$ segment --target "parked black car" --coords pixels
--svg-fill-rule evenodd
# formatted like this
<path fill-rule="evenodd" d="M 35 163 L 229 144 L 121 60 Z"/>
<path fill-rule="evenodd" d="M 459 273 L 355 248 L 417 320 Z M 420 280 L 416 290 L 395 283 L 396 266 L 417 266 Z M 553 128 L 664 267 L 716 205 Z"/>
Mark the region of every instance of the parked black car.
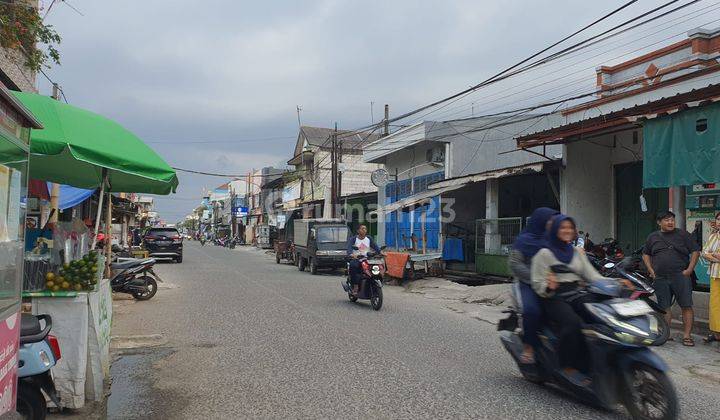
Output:
<path fill-rule="evenodd" d="M 150 256 L 159 259 L 172 259 L 179 263 L 182 263 L 183 255 L 183 241 L 182 237 L 176 228 L 152 228 L 148 229 L 143 239 L 145 247 L 148 251 Z"/>

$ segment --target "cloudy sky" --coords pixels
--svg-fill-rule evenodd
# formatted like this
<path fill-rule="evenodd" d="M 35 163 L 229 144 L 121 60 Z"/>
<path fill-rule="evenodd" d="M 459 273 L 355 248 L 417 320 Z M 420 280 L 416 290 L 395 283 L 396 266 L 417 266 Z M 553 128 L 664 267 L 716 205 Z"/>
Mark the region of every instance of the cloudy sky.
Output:
<path fill-rule="evenodd" d="M 375 103 L 375 121 L 381 117 L 382 104 L 389 103 L 395 115 L 470 86 L 537 51 L 619 6 L 623 1 L 596 2 L 561 0 L 492 1 L 488 0 L 429 1 L 415 0 L 352 1 L 126 0 L 120 1 L 68 0 L 79 12 L 58 0 L 46 18 L 62 36 L 62 65 L 53 67 L 47 74 L 61 84 L 70 103 L 111 117 L 137 133 L 173 166 L 224 173 L 240 173 L 289 159 L 298 132 L 296 105 L 302 105 L 302 124 L 353 128 L 370 122 L 370 101 Z M 203 189 L 224 183 L 223 179 L 179 173 L 181 185 L 176 196 L 159 198 L 157 207 L 163 217 L 171 221 L 183 216 L 198 203 Z M 641 0 L 611 20 L 616 23 L 662 2 Z M 588 58 L 577 74 L 592 86 L 595 62 Z M 453 117 L 469 116 L 470 108 L 458 110 Z M 41 92 L 48 93 L 48 83 L 41 82 Z M 482 97 L 473 108 L 482 108 Z"/>

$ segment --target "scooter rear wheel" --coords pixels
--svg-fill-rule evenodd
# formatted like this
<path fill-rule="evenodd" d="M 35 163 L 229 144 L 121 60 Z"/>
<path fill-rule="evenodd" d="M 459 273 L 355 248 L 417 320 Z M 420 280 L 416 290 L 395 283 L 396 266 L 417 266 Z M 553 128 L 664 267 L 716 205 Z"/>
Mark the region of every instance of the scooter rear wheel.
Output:
<path fill-rule="evenodd" d="M 21 381 L 18 383 L 17 400 L 17 411 L 23 419 L 32 420 L 43 420 L 46 418 L 47 408 L 45 398 L 39 388 L 30 384 Z"/>
<path fill-rule="evenodd" d="M 133 297 L 137 300 L 148 300 L 152 298 L 156 294 L 157 290 L 157 283 L 153 277 L 147 276 L 143 276 L 139 278 L 144 280 L 147 288 L 147 292 L 139 292 L 133 293 Z"/>
<path fill-rule="evenodd" d="M 625 390 L 621 394 L 623 404 L 629 412 L 632 418 L 638 420 L 667 420 L 676 419 L 678 414 L 678 401 L 676 392 L 670 380 L 666 374 L 650 366 L 640 363 L 635 363 L 625 374 Z"/>

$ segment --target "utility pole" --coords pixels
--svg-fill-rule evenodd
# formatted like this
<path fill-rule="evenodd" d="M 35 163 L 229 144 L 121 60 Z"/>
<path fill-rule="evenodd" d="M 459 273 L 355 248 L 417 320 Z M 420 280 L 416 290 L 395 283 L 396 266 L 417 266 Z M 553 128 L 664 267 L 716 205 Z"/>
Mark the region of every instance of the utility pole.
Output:
<path fill-rule="evenodd" d="M 374 101 L 370 101 L 371 120 L 371 124 L 374 124 L 374 113 L 373 109 L 374 105 Z"/>
<path fill-rule="evenodd" d="M 338 138 L 337 123 L 335 123 L 336 152 L 336 155 L 338 163 L 336 166 L 337 177 L 336 186 L 337 195 L 336 200 L 337 205 L 336 214 L 338 218 L 341 214 L 341 210 L 342 184 L 342 171 L 339 166 L 342 161 L 342 141 Z"/>
<path fill-rule="evenodd" d="M 385 136 L 389 135 L 389 114 L 390 116 L 389 109 L 389 105 L 385 103 L 384 112 L 384 129 L 383 136 Z"/>
<path fill-rule="evenodd" d="M 336 213 L 335 208 L 336 208 L 337 190 L 337 149 L 336 145 L 337 141 L 336 131 L 331 134 L 331 181 L 330 204 L 330 217 L 335 217 Z"/>
<path fill-rule="evenodd" d="M 231 233 L 233 238 L 237 235 L 236 212 L 234 211 L 235 205 L 235 199 L 236 195 L 235 193 L 235 189 L 231 186 L 230 194 L 231 226 Z"/>

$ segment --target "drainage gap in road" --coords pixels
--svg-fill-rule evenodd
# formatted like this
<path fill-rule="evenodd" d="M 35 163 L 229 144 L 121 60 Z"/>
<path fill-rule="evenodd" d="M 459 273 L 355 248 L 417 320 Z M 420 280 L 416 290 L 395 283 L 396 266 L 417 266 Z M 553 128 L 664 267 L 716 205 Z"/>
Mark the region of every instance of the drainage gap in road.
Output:
<path fill-rule="evenodd" d="M 457 283 L 469 286 L 480 286 L 496 284 L 503 284 L 511 282 L 508 278 L 488 275 L 481 275 L 474 273 L 466 272 L 446 271 L 444 277 L 447 280 Z"/>

